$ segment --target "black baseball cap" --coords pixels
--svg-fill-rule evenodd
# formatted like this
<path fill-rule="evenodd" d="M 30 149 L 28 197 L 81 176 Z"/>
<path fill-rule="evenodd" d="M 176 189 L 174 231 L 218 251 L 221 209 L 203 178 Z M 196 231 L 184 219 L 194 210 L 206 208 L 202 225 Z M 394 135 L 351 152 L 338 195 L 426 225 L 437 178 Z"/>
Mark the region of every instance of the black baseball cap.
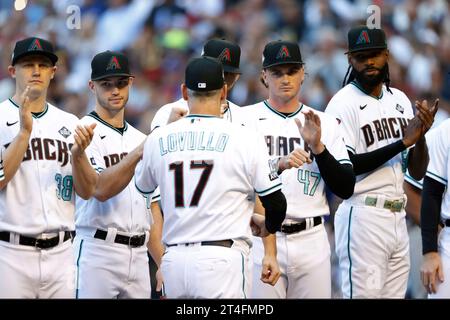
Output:
<path fill-rule="evenodd" d="M 42 55 L 48 57 L 51 61 L 54 66 L 58 59 L 58 58 L 54 52 L 54 48 L 52 44 L 47 40 L 35 37 L 30 37 L 16 42 L 13 52 L 11 65 L 15 65 L 20 58 L 30 55 Z"/>
<path fill-rule="evenodd" d="M 348 33 L 348 51 L 345 53 L 350 53 L 364 50 L 379 49 L 387 49 L 386 35 L 382 29 L 371 29 L 364 25 L 363 25 L 352 28 Z"/>
<path fill-rule="evenodd" d="M 236 44 L 232 42 L 222 39 L 212 39 L 208 41 L 204 46 L 202 55 L 212 57 L 217 59 L 221 62 L 223 66 L 224 72 L 235 73 L 242 73 L 239 69 L 241 51 L 240 47 Z"/>
<path fill-rule="evenodd" d="M 303 64 L 300 49 L 297 43 L 292 42 L 288 41 L 278 40 L 267 43 L 265 47 L 263 53 L 263 69 L 278 65 L 285 64 Z"/>
<path fill-rule="evenodd" d="M 194 91 L 200 91 L 204 92 L 209 91 L 220 89 L 224 86 L 224 76 L 223 67 L 221 63 L 216 59 L 205 56 L 200 57 L 192 59 L 188 64 L 185 71 L 185 85 L 190 89 Z"/>
<path fill-rule="evenodd" d="M 102 52 L 95 55 L 91 63 L 91 80 L 99 80 L 107 77 L 118 76 L 132 76 L 129 67 L 128 59 L 123 53 L 107 50 L 109 51 Z"/>

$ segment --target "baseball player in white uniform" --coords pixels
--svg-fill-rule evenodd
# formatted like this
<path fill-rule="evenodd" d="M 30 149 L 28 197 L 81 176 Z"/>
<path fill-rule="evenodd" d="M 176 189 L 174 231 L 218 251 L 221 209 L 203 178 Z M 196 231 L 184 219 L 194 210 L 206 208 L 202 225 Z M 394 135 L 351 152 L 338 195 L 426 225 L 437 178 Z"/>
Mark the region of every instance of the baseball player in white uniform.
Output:
<path fill-rule="evenodd" d="M 71 298 L 75 297 L 72 240 L 74 227 L 74 195 L 72 171 L 70 163 L 70 148 L 73 143 L 73 135 L 78 118 L 59 109 L 46 101 L 48 86 L 55 73 L 57 58 L 51 43 L 43 39 L 32 37 L 17 42 L 14 49 L 11 66 L 7 67 L 11 77 L 15 79 L 16 87 L 14 96 L 0 104 L 0 144 L 2 148 L 2 169 L 0 187 L 0 298 Z"/>
<path fill-rule="evenodd" d="M 348 298 L 405 298 L 409 268 L 409 243 L 405 220 L 405 197 L 402 185 L 406 167 L 415 179 L 421 179 L 425 173 L 428 157 L 424 134 L 431 127 L 435 110 L 430 111 L 425 103 L 416 103 L 418 114 L 414 117 L 411 103 L 404 93 L 389 86 L 388 55 L 385 33 L 380 29 L 369 29 L 365 26 L 360 26 L 351 29 L 348 34 L 348 55 L 350 76 L 345 86 L 332 98 L 327 107 L 326 112 L 336 117 L 341 124 L 345 141 L 357 179 L 354 195 L 339 206 L 335 219 L 335 240 L 341 275 L 343 297 Z"/>
<path fill-rule="evenodd" d="M 262 134 L 266 142 L 266 147 L 275 167 L 281 172 L 282 190 L 287 200 L 287 215 L 280 232 L 276 232 L 277 256 L 281 271 L 281 276 L 275 286 L 269 286 L 254 278 L 252 294 L 252 298 L 331 298 L 330 248 L 323 218 L 330 213 L 325 193 L 325 185 L 338 195 L 345 198 L 352 194 L 355 180 L 351 164 L 336 120 L 299 102 L 300 91 L 304 76 L 304 68 L 299 46 L 295 43 L 287 41 L 272 41 L 264 47 L 262 80 L 269 92 L 269 99 L 241 109 L 246 118 L 245 126 Z M 262 240 L 254 239 L 254 271 L 256 275 L 260 269 L 264 253 Z"/>
<path fill-rule="evenodd" d="M 427 135 L 427 143 L 429 150 L 430 160 L 424 180 L 422 194 L 421 217 L 422 243 L 423 260 L 421 268 L 421 280 L 426 289 L 429 294 L 429 298 L 450 298 L 450 287 L 448 279 L 450 272 L 450 230 L 450 197 L 448 189 L 449 170 L 450 130 L 450 118 L 436 128 L 430 131 L 431 135 Z M 439 226 L 440 222 L 444 227 L 439 233 Z"/>
<path fill-rule="evenodd" d="M 118 52 L 106 51 L 96 55 L 91 62 L 92 72 L 89 86 L 96 98 L 95 110 L 80 120 L 90 129 L 76 128 L 75 143 L 72 149 L 73 161 L 73 170 L 78 197 L 76 204 L 76 229 L 77 235 L 75 239 L 76 254 L 75 261 L 77 269 L 77 298 L 149 298 L 151 293 L 147 249 L 151 220 L 151 213 L 145 199 L 137 191 L 132 180 L 136 164 L 141 158 L 145 135 L 124 121 L 124 113 L 133 79 L 129 69 L 126 56 Z M 163 251 L 162 244 L 158 240 L 159 248 L 151 253 L 159 256 L 154 260 L 159 261 Z"/>
<path fill-rule="evenodd" d="M 228 92 L 232 89 L 234 85 L 240 77 L 240 57 L 241 51 L 239 46 L 232 42 L 221 39 L 211 39 L 204 44 L 202 55 L 215 58 L 221 62 L 224 69 L 224 77 Z M 160 127 L 177 120 L 189 114 L 189 108 L 186 100 L 180 98 L 179 100 L 162 106 L 157 112 L 151 124 L 151 130 Z M 276 257 L 276 243 L 274 238 L 270 237 L 265 241 L 266 254 L 264 257 L 263 269 L 261 275 L 261 280 L 265 283 L 273 285 L 276 283 L 280 275 L 279 266 Z M 241 116 L 242 108 L 227 99 L 221 105 L 221 114 L 224 119 L 232 123 L 242 124 L 243 120 Z M 250 295 L 253 276 L 252 272 L 252 268 L 248 268 L 248 273 L 246 276 L 246 296 Z M 250 260 L 246 263 L 250 263 L 251 256 L 247 256 Z"/>
<path fill-rule="evenodd" d="M 229 92 L 240 77 L 240 72 L 239 67 L 241 50 L 237 44 L 223 39 L 212 39 L 205 43 L 203 50 L 202 55 L 212 57 L 217 59 L 223 64 L 225 79 Z M 151 130 L 165 125 L 172 122 L 189 113 L 188 102 L 181 97 L 179 100 L 165 105 L 160 108 L 155 115 L 151 123 Z M 240 107 L 228 100 L 225 100 L 221 107 L 222 108 L 223 118 L 233 122 L 239 121 L 239 111 Z"/>
<path fill-rule="evenodd" d="M 183 98 L 188 100 L 190 115 L 152 132 L 145 143 L 143 161 L 137 166 L 135 177 L 136 187 L 144 194 L 151 193 L 158 185 L 161 190 L 161 201 L 164 214 L 163 241 L 166 246 L 166 251 L 162 259 L 161 269 L 164 277 L 167 298 L 245 298 L 245 276 L 248 266 L 245 262 L 251 245 L 249 224 L 253 213 L 254 202 L 251 198 L 256 191 L 266 209 L 266 220 L 252 220 L 264 234 L 278 230 L 285 215 L 285 199 L 280 190 L 281 184 L 275 170 L 270 165 L 263 139 L 247 129 L 219 118 L 221 101 L 226 98 L 226 87 L 224 83 L 222 66 L 217 60 L 207 57 L 193 59 L 186 68 L 185 82 L 182 86 Z"/>

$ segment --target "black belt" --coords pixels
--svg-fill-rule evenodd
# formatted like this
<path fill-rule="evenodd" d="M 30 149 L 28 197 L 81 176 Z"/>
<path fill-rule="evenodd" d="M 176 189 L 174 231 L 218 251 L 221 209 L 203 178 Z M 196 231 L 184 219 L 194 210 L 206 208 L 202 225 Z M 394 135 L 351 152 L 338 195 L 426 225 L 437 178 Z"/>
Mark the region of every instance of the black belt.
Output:
<path fill-rule="evenodd" d="M 281 232 L 288 234 L 290 234 L 300 232 L 306 230 L 306 220 L 299 223 L 297 223 L 285 224 L 281 226 Z M 313 218 L 313 227 L 314 227 L 322 223 L 322 216 L 318 216 Z"/>
<path fill-rule="evenodd" d="M 227 240 L 209 241 L 203 241 L 199 243 L 203 246 L 219 246 L 224 247 L 231 248 L 233 244 L 233 240 L 229 239 L 225 239 Z M 188 246 L 192 243 L 184 243 L 180 244 L 168 244 L 167 247 L 171 247 L 179 245 L 183 245 Z"/>
<path fill-rule="evenodd" d="M 445 220 L 444 224 L 446 225 L 444 226 L 450 227 L 450 219 L 446 219 L 448 220 Z"/>
<path fill-rule="evenodd" d="M 59 233 L 58 235 L 52 238 L 42 239 L 38 238 L 34 238 L 22 235 L 19 236 L 19 244 L 22 245 L 31 246 L 36 247 L 42 249 L 46 249 L 54 247 L 58 245 L 60 241 Z M 0 231 L 0 240 L 3 241 L 10 242 L 10 232 L 4 231 Z M 70 239 L 74 238 L 76 232 L 72 231 L 65 231 L 63 240 L 64 242 Z"/>
<path fill-rule="evenodd" d="M 130 236 L 132 237 L 116 234 L 114 241 L 116 243 L 132 246 L 130 247 L 139 247 L 144 245 L 145 244 L 146 234 Z M 105 240 L 107 236 L 107 231 L 102 230 L 97 228 L 94 238 Z"/>

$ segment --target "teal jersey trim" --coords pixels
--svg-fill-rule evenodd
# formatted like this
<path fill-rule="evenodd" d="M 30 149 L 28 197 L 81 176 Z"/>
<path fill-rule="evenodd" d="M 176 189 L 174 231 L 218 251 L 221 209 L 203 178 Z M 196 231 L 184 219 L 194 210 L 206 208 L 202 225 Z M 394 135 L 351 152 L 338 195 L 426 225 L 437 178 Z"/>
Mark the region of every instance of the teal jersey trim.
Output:
<path fill-rule="evenodd" d="M 350 248 L 351 234 L 351 223 L 353 207 L 351 207 L 349 216 L 348 227 L 348 233 L 347 246 L 347 250 L 349 262 L 349 274 L 350 294 L 350 299 L 354 298 L 353 297 L 352 275 L 352 264 Z"/>
<path fill-rule="evenodd" d="M 356 150 L 352 147 L 348 145 L 346 145 L 347 149 L 354 154 L 356 154 Z"/>
<path fill-rule="evenodd" d="M 46 103 L 43 111 L 36 113 L 32 112 L 32 117 L 35 118 L 40 118 L 44 116 L 47 113 L 48 109 L 48 103 Z M 13 98 L 9 98 L 9 100 L 15 107 L 20 108 L 20 106 L 15 103 L 12 99 Z"/>
<path fill-rule="evenodd" d="M 260 191 L 255 190 L 255 191 L 258 195 L 262 195 L 263 196 L 268 193 L 270 193 L 267 191 L 270 191 L 274 189 L 279 189 L 281 188 L 282 184 L 280 183 L 276 185 L 267 189 Z M 277 190 L 273 190 L 275 191 Z"/>
<path fill-rule="evenodd" d="M 267 100 L 264 100 L 264 105 L 271 111 L 277 115 L 283 118 L 284 119 L 291 118 L 297 115 L 302 109 L 304 105 L 302 103 L 297 110 L 290 114 L 286 116 L 286 115 L 278 111 L 269 104 Z"/>
<path fill-rule="evenodd" d="M 77 271 L 76 288 L 76 299 L 78 299 L 79 291 L 79 266 L 82 249 L 83 243 L 84 240 L 82 240 L 81 239 L 80 246 L 77 259 L 77 264 L 76 262 L 77 267 Z"/>
<path fill-rule="evenodd" d="M 128 128 L 128 124 L 125 120 L 125 122 L 123 130 L 121 130 L 113 126 L 99 117 L 96 113 L 95 113 L 92 112 L 87 115 L 95 119 L 103 124 L 108 127 L 117 132 L 123 136 L 123 134 Z"/>
<path fill-rule="evenodd" d="M 139 188 L 136 183 L 135 181 L 135 186 L 138 191 L 142 194 L 146 196 L 152 193 L 157 189 L 155 188 L 154 190 L 150 191 L 146 192 L 148 191 L 144 191 Z"/>
<path fill-rule="evenodd" d="M 338 163 L 345 164 L 349 164 L 353 166 L 352 162 L 350 160 L 346 159 L 341 159 L 336 161 L 340 162 Z"/>
<path fill-rule="evenodd" d="M 431 178 L 434 178 L 432 179 L 436 180 L 441 183 L 447 185 L 448 182 L 447 179 L 446 179 L 435 174 L 429 171 L 427 171 L 427 175 Z"/>
<path fill-rule="evenodd" d="M 242 269 L 241 267 L 243 279 L 242 284 L 242 289 L 244 297 L 245 300 L 247 298 L 245 288 L 245 279 L 246 281 L 245 274 L 245 260 L 243 255 L 241 252 L 241 260 L 242 264 L 241 262 Z"/>

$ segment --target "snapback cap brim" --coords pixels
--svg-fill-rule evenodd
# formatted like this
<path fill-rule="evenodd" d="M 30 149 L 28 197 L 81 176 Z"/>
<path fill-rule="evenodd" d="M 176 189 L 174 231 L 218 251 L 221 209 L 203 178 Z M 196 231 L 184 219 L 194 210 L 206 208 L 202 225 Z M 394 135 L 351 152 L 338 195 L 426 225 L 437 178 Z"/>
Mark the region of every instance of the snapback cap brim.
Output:
<path fill-rule="evenodd" d="M 265 68 L 269 68 L 274 66 L 286 64 L 293 64 L 304 65 L 304 62 L 287 61 L 282 61 L 274 63 L 273 63 L 269 65 L 265 66 L 263 65 L 264 70 Z"/>
<path fill-rule="evenodd" d="M 25 52 L 16 56 L 14 56 L 12 61 L 12 65 L 15 65 L 19 59 L 31 55 L 39 55 L 48 57 L 51 61 L 53 65 L 56 65 L 56 63 L 58 60 L 58 59 L 57 55 L 54 54 L 49 52 L 36 50 L 35 51 L 31 51 Z"/>
<path fill-rule="evenodd" d="M 132 77 L 134 78 L 136 76 L 126 73 L 116 73 L 112 74 L 109 74 L 103 75 L 93 78 L 90 79 L 93 81 L 95 81 L 100 80 L 105 78 L 116 77 Z"/>
<path fill-rule="evenodd" d="M 380 49 L 387 49 L 387 46 L 383 45 L 379 45 L 381 46 L 365 47 L 358 48 L 345 52 L 345 54 L 352 53 L 360 51 L 364 51 Z"/>

